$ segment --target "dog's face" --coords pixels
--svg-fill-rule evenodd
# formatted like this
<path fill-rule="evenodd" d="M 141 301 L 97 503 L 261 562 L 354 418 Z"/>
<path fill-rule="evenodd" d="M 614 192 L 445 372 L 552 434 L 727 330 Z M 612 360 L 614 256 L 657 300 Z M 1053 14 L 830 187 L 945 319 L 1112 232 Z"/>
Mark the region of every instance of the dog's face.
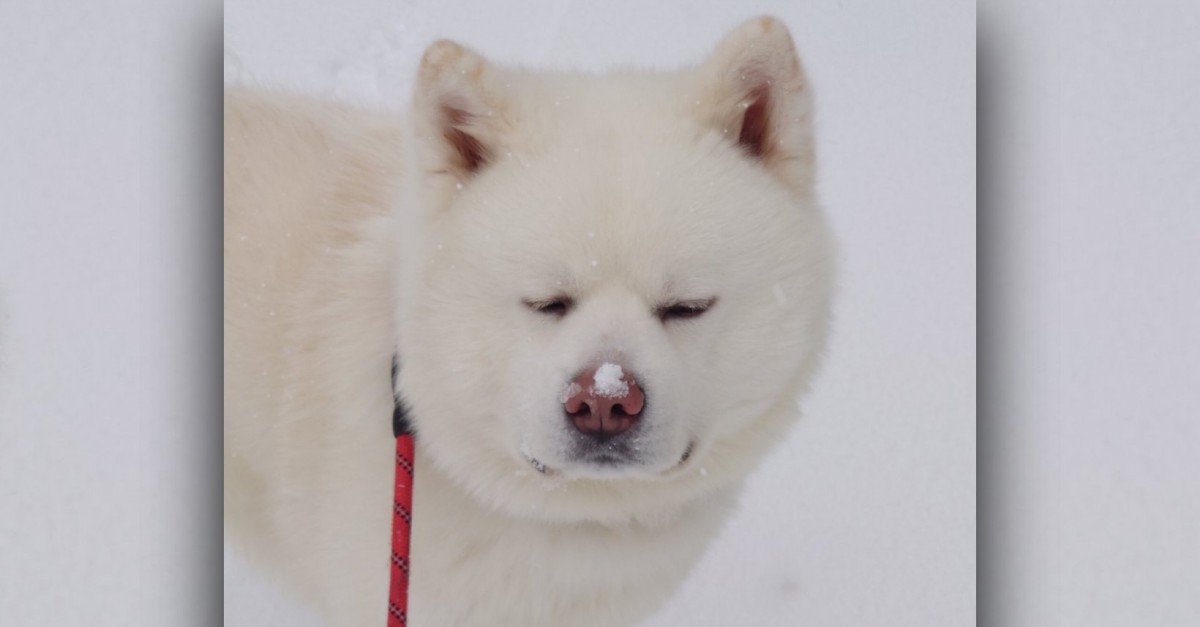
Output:
<path fill-rule="evenodd" d="M 812 148 L 809 89 L 786 31 L 777 21 L 757 20 L 735 31 L 704 65 L 675 74 L 586 77 L 524 74 L 497 69 L 455 43 L 435 43 L 423 60 L 414 113 L 413 164 L 420 177 L 413 196 L 423 210 L 410 221 L 399 307 L 400 390 L 412 409 L 422 445 L 436 464 L 482 501 L 513 514 L 560 520 L 620 520 L 658 515 L 741 478 L 796 414 L 795 399 L 806 385 L 823 345 L 829 306 L 831 249 L 823 220 L 812 198 Z"/>

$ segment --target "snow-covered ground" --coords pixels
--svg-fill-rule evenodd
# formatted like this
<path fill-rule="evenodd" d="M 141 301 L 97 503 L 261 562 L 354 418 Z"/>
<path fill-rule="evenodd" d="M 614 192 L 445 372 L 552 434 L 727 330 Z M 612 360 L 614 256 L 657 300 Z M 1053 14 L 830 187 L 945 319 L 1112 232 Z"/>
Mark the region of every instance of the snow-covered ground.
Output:
<path fill-rule="evenodd" d="M 411 78 L 423 48 L 436 38 L 450 36 L 495 59 L 538 67 L 594 69 L 625 65 L 668 68 L 700 59 L 725 32 L 753 14 L 772 13 L 789 24 L 817 90 L 821 193 L 841 242 L 841 283 L 835 339 L 802 423 L 752 479 L 741 509 L 678 596 L 649 622 L 647 627 L 756 625 L 955 626 L 972 624 L 975 617 L 975 10 L 973 2 L 868 3 L 851 1 L 769 2 L 475 2 L 437 0 L 227 0 L 225 10 L 225 81 L 277 85 L 381 107 L 402 109 L 408 101 Z M 284 597 L 226 550 L 225 617 L 227 625 L 318 625 L 316 618 Z"/>

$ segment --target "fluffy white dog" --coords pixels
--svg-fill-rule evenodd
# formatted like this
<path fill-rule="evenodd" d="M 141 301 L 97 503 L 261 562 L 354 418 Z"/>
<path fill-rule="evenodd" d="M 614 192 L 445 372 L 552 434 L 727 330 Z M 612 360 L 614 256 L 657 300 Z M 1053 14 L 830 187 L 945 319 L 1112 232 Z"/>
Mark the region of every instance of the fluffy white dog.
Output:
<path fill-rule="evenodd" d="M 402 367 L 394 387 L 410 411 L 418 441 L 410 616 L 412 626 L 611 627 L 636 623 L 670 596 L 716 534 L 748 472 L 791 425 L 824 346 L 831 298 L 831 242 L 813 191 L 812 92 L 785 26 L 761 17 L 738 28 L 700 65 L 674 73 L 617 73 L 601 76 L 517 71 L 498 67 L 458 44 L 441 40 L 423 55 L 410 115 L 401 118 L 283 95 L 231 88 L 225 98 L 225 512 L 230 540 L 339 626 L 382 625 L 386 612 L 393 459 L 391 362 L 396 354 Z"/>

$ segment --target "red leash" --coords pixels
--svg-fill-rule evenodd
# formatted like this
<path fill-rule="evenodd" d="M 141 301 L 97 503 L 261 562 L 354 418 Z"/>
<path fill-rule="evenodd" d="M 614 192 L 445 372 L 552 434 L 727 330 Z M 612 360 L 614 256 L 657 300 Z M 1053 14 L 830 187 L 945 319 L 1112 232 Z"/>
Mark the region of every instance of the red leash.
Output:
<path fill-rule="evenodd" d="M 388 627 L 407 627 L 408 591 L 410 568 L 410 541 L 412 514 L 414 439 L 410 432 L 396 436 L 395 478 L 390 581 L 389 592 Z"/>
<path fill-rule="evenodd" d="M 395 390 L 395 384 L 399 368 L 398 358 L 393 357 L 392 368 L 392 380 L 394 395 L 393 431 L 396 438 L 394 494 L 388 615 L 387 627 L 407 627 L 408 593 L 410 570 L 410 544 L 412 517 L 412 505 L 415 453 L 414 446 L 414 434 L 404 406 Z"/>

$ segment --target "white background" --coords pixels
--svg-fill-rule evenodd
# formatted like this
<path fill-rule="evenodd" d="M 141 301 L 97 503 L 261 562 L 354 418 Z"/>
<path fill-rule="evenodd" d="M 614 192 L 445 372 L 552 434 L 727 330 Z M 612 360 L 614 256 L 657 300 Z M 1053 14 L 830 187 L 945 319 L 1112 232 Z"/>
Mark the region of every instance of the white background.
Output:
<path fill-rule="evenodd" d="M 1200 3 L 1183 1 L 1100 3 L 1075 1 L 989 3 L 980 11 L 982 152 L 981 157 L 981 345 L 984 410 L 981 417 L 983 576 L 990 615 L 1006 615 L 1005 625 L 1129 626 L 1133 625 L 1200 626 L 1200 190 Z"/>
<path fill-rule="evenodd" d="M 540 67 L 599 70 L 622 65 L 668 69 L 701 59 L 726 32 L 757 13 L 775 14 L 790 27 L 816 89 L 820 192 L 841 242 L 841 288 L 829 361 L 797 429 L 755 476 L 737 516 L 676 599 L 648 624 L 652 627 L 754 625 L 928 626 L 969 624 L 975 613 L 975 10 L 970 3 L 761 2 L 757 3 L 610 2 L 456 2 L 228 0 L 225 13 L 226 79 L 293 88 L 377 106 L 403 109 L 410 99 L 410 80 L 424 47 L 438 37 L 454 37 L 495 60 Z M 316 625 L 230 556 L 226 567 L 225 616 L 229 625 Z"/>
<path fill-rule="evenodd" d="M 220 36 L 210 5 L 164 1 L 24 2 L 0 0 L 0 624 L 14 627 L 61 625 L 163 626 L 216 624 L 213 531 L 220 524 L 220 188 L 217 127 L 216 53 L 204 39 Z"/>
<path fill-rule="evenodd" d="M 1200 289 L 1199 90 L 1200 4 L 1182 1 L 1108 3 L 1016 0 L 986 4 L 980 11 L 980 162 L 980 622 L 992 626 L 1200 625 L 1200 426 Z M 217 68 L 222 26 L 213 6 L 178 0 L 0 1 L 0 624 L 210 625 L 219 623 L 220 445 L 219 122 Z M 974 623 L 973 324 L 973 9 L 969 3 L 845 2 L 797 2 L 773 10 L 791 26 L 818 89 L 822 192 L 843 242 L 843 290 L 833 351 L 802 425 L 755 478 L 739 516 L 677 599 L 652 625 L 965 625 Z M 226 79 L 250 74 L 321 93 L 390 104 L 402 99 L 423 40 L 449 34 L 496 55 L 537 65 L 600 66 L 619 60 L 661 66 L 697 57 L 752 6 L 568 3 L 551 10 L 390 1 L 302 4 L 230 1 L 225 33 L 240 62 L 227 63 Z M 232 625 L 306 625 L 303 613 L 234 562 L 226 593 Z"/>

